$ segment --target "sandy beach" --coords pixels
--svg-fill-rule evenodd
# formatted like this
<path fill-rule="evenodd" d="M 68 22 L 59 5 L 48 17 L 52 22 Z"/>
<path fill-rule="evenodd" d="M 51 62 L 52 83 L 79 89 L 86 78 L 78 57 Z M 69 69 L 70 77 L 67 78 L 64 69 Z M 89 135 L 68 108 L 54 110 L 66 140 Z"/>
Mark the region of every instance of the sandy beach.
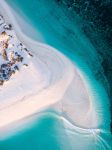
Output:
<path fill-rule="evenodd" d="M 55 49 L 49 46 L 44 43 L 40 43 L 29 38 L 29 37 L 22 33 L 21 28 L 17 23 L 16 20 L 11 12 L 11 10 L 7 4 L 3 0 L 0 5 L 0 14 L 2 14 L 5 19 L 6 23 L 11 23 L 13 28 L 16 33 L 18 38 L 31 51 L 34 56 L 32 59 L 28 68 L 24 68 L 18 73 L 11 77 L 10 81 L 6 82 L 3 87 L 0 87 L 0 131 L 6 128 L 16 122 L 34 114 L 43 110 L 51 106 L 52 107 L 59 112 L 62 113 L 65 118 L 75 125 L 86 129 L 89 133 L 90 129 L 97 129 L 98 125 L 98 120 L 93 101 L 94 101 L 94 97 L 91 96 L 91 91 L 87 88 L 89 87 L 87 82 L 81 71 L 67 58 L 62 54 Z"/>

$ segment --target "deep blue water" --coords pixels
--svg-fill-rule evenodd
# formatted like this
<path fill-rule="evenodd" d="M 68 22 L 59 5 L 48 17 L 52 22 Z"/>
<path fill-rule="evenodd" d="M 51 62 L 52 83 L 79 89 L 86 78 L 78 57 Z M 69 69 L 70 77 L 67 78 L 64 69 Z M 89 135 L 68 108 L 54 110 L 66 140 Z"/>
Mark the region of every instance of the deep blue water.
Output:
<path fill-rule="evenodd" d="M 104 75 L 102 70 L 101 61 L 97 52 L 95 48 L 87 37 L 82 29 L 82 23 L 83 25 L 81 18 L 77 14 L 68 12 L 66 8 L 57 5 L 55 1 L 47 0 L 27 0 L 27 2 L 22 0 L 7 0 L 18 13 L 21 10 L 20 14 L 24 13 L 26 16 L 26 20 L 29 19 L 30 23 L 34 28 L 39 30 L 45 39 L 46 43 L 56 48 L 66 55 L 86 74 L 94 92 L 97 96 L 100 103 L 102 103 L 103 113 L 102 118 L 103 116 L 103 122 L 100 127 L 105 130 L 109 130 L 110 120 L 108 101 L 107 91 L 106 90 L 108 86 Z M 62 124 L 61 124 L 60 120 L 52 115 L 45 115 L 38 121 L 30 128 L 26 130 L 16 134 L 16 135 L 0 143 L 0 150 L 39 150 L 77 150 L 74 144 L 74 148 L 70 148 L 70 143 L 65 136 L 66 134 L 62 128 Z M 101 137 L 102 136 L 106 142 L 110 144 L 111 140 L 109 134 L 102 133 Z M 62 129 L 62 134 L 57 134 L 57 124 L 58 128 Z M 96 150 L 105 149 L 102 147 L 96 149 L 94 145 L 91 149 Z M 97 71 L 101 72 L 99 73 L 100 79 L 97 79 Z M 89 150 L 89 148 L 86 149 Z"/>

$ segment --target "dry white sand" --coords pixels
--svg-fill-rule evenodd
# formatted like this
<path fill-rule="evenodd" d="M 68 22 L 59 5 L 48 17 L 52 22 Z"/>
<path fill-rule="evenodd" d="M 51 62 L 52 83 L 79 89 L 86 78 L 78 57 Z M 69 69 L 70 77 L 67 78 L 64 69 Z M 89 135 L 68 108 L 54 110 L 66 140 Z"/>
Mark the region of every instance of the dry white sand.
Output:
<path fill-rule="evenodd" d="M 98 119 L 95 112 L 95 107 L 93 103 L 93 99 L 87 85 L 88 85 L 86 80 L 81 71 L 78 70 L 77 67 L 62 54 L 55 49 L 45 44 L 42 44 L 36 41 L 34 41 L 21 32 L 21 27 L 17 23 L 13 15 L 9 6 L 3 1 L 2 1 L 0 5 L 0 12 L 4 17 L 6 21 L 12 24 L 15 31 L 18 37 L 25 46 L 32 52 L 34 56 L 28 68 L 23 68 L 20 72 L 10 78 L 12 79 L 6 83 L 3 87 L 0 87 L 0 130 L 11 125 L 12 124 L 24 118 L 32 115 L 37 112 L 44 110 L 50 106 L 59 112 L 62 112 L 64 117 L 77 126 L 84 128 L 97 128 L 98 124 Z M 54 106 L 55 103 L 55 108 Z"/>

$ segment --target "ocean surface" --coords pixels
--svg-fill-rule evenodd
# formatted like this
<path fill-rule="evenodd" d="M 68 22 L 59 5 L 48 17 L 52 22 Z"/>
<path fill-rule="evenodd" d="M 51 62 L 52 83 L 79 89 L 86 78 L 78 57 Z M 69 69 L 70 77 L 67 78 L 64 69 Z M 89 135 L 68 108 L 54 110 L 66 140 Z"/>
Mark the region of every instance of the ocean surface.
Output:
<path fill-rule="evenodd" d="M 83 26 L 86 22 L 82 23 L 84 22 L 77 12 L 73 12 L 67 8 L 63 4 L 59 4 L 56 0 L 26 0 L 28 1 L 20 0 L 6 0 L 11 7 L 22 17 L 24 13 L 24 18 L 26 22 L 30 23 L 34 30 L 39 30 L 44 38 L 46 43 L 56 48 L 64 54 L 76 65 L 82 70 L 87 78 L 96 97 L 95 104 L 100 103 L 102 107 L 102 113 L 101 118 L 102 122 L 99 127 L 102 131 L 99 137 L 96 137 L 95 145 L 89 138 L 89 137 L 81 135 L 81 131 L 79 135 L 72 133 L 68 133 L 72 135 L 68 138 L 65 130 L 59 116 L 54 112 L 50 111 L 46 111 L 40 118 L 34 121 L 33 125 L 26 129 L 22 130 L 14 135 L 0 142 L 0 150 L 83 150 L 83 144 L 87 146 L 84 150 L 111 150 L 111 145 L 110 122 L 110 103 L 108 95 L 109 86 L 106 78 L 104 74 L 103 69 L 101 64 L 102 60 L 97 52 L 96 47 L 92 44 L 91 40 L 84 31 Z M 78 140 L 81 140 L 81 144 L 77 144 Z M 93 32 L 91 29 L 91 33 Z M 92 34 L 95 38 L 94 34 Z"/>

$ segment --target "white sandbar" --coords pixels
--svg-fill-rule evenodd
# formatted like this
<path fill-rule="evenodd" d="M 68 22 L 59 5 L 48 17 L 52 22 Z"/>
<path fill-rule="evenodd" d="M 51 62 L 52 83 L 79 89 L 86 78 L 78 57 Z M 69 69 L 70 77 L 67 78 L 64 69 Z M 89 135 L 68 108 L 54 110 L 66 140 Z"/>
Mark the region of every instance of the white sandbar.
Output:
<path fill-rule="evenodd" d="M 65 117 L 72 121 L 75 125 L 80 126 L 86 128 L 97 128 L 98 123 L 97 120 L 98 120 L 95 111 L 95 107 L 92 102 L 93 101 L 91 97 L 87 86 L 86 85 L 87 83 L 82 74 L 73 63 L 62 54 L 55 49 L 45 44 L 42 44 L 36 41 L 34 41 L 21 32 L 21 28 L 20 28 L 11 12 L 11 10 L 7 4 L 3 1 L 1 1 L 0 8 L 0 12 L 4 17 L 6 21 L 12 24 L 15 31 L 18 37 L 25 46 L 32 52 L 34 56 L 28 68 L 24 68 L 18 73 L 12 77 L 10 81 L 9 81 L 2 87 L 0 87 L 0 130 L 14 123 L 19 120 L 24 119 L 24 118 L 32 115 L 37 112 L 41 111 L 50 106 L 54 104 L 57 104 L 55 108 L 61 112 L 64 112 Z"/>

